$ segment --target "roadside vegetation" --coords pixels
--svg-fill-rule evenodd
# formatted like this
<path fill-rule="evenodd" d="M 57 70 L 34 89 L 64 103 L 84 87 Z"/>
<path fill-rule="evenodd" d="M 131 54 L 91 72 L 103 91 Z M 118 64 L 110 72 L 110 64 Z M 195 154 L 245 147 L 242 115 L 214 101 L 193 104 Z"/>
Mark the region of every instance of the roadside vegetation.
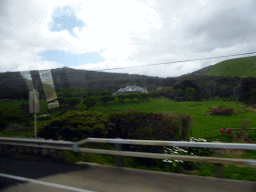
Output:
<path fill-rule="evenodd" d="M 222 87 L 219 92 L 222 97 L 218 96 L 208 99 L 203 98 L 203 95 L 197 85 L 190 81 L 183 83 L 172 88 L 164 87 L 146 94 L 132 94 L 112 96 L 110 91 L 104 90 L 99 91 L 71 92 L 67 90 L 58 90 L 60 107 L 52 110 L 48 110 L 46 101 L 40 101 L 40 112 L 37 116 L 38 120 L 38 135 L 47 139 L 60 139 L 73 141 L 77 141 L 89 137 L 135 139 L 164 140 L 181 140 L 193 142 L 219 141 L 224 142 L 256 142 L 254 131 L 248 129 L 256 126 L 254 99 L 256 82 L 254 87 L 247 86 L 250 84 L 254 86 L 254 80 L 246 79 L 241 86 L 242 93 L 236 97 L 230 96 L 230 87 Z M 21 100 L 16 101 L 2 101 L 0 113 L 1 123 L 0 136 L 14 136 L 33 137 L 33 115 L 28 112 L 28 102 Z M 206 164 L 190 162 L 123 157 L 123 166 L 142 169 L 191 174 L 206 176 L 216 177 L 214 170 L 213 164 Z M 188 155 L 211 156 L 214 154 L 214 150 L 201 148 L 170 148 L 139 146 L 125 146 L 124 150 Z M 115 165 L 115 158 L 112 156 L 93 154 L 86 154 L 63 151 L 57 153 L 71 162 L 84 161 L 97 163 L 107 165 Z M 256 181 L 255 169 L 251 167 L 226 166 L 224 170 L 224 178 L 234 179 Z M 256 159 L 256 151 L 235 151 L 230 150 L 223 153 L 223 157 L 236 158 L 243 158 Z M 97 148 L 114 150 L 114 145 L 103 144 L 87 143 L 83 147 Z M 219 129 L 224 127 L 229 128 L 244 128 L 240 131 L 234 131 L 230 134 L 221 134 Z M 179 102 L 179 98 L 184 98 L 184 101 Z M 245 173 L 248 177 L 242 177 Z"/>

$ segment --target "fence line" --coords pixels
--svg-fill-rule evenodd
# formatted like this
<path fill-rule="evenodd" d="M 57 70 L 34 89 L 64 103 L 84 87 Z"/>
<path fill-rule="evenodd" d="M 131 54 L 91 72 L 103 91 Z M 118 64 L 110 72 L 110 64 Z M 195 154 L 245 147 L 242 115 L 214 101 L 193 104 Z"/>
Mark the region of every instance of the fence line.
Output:
<path fill-rule="evenodd" d="M 44 148 L 62 150 L 70 150 L 75 152 L 92 153 L 107 155 L 114 155 L 116 158 L 116 162 L 117 166 L 122 167 L 122 160 L 121 156 L 138 157 L 143 158 L 166 159 L 201 162 L 210 163 L 215 163 L 216 167 L 216 170 L 218 170 L 218 177 L 222 177 L 221 170 L 224 164 L 228 165 L 232 164 L 246 166 L 256 166 L 256 160 L 240 159 L 227 158 L 213 157 L 191 156 L 185 155 L 174 155 L 154 153 L 137 152 L 123 151 L 121 145 L 125 144 L 134 145 L 166 146 L 186 147 L 190 147 L 215 148 L 219 154 L 221 154 L 220 150 L 225 148 L 234 149 L 252 150 L 256 150 L 256 144 L 232 143 L 224 143 L 202 142 L 171 141 L 145 140 L 118 139 L 91 138 L 84 139 L 78 142 L 63 141 L 59 141 L 36 139 L 32 139 L 10 138 L 0 137 L 0 148 L 5 145 L 10 146 L 10 145 L 15 147 L 19 146 L 28 147 L 32 147 L 44 149 Z M 105 143 L 115 144 L 116 151 L 112 150 L 108 150 L 87 148 L 79 148 L 79 146 L 90 142 Z"/>
<path fill-rule="evenodd" d="M 90 142 L 104 143 L 119 144 L 139 145 L 143 145 L 160 146 L 167 146 L 186 147 L 194 147 L 211 148 L 222 149 L 226 148 L 231 149 L 237 149 L 252 150 L 256 150 L 256 144 L 235 143 L 223 143 L 203 142 L 197 142 L 177 141 L 168 141 L 148 140 L 141 140 L 121 139 L 112 139 L 92 138 L 88 138 L 77 142 L 79 146 L 80 145 Z"/>

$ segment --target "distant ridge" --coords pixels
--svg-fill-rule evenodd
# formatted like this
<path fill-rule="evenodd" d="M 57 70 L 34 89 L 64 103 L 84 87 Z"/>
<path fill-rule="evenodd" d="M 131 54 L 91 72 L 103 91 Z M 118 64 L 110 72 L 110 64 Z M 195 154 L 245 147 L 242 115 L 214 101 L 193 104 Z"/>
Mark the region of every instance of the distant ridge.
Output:
<path fill-rule="evenodd" d="M 253 57 L 248 57 L 232 59 L 223 61 L 214 65 L 209 66 L 193 72 L 191 73 L 180 76 L 180 78 L 184 78 L 184 77 L 188 78 L 192 76 L 211 76 L 230 77 L 255 77 L 256 79 L 256 56 L 251 56 Z"/>

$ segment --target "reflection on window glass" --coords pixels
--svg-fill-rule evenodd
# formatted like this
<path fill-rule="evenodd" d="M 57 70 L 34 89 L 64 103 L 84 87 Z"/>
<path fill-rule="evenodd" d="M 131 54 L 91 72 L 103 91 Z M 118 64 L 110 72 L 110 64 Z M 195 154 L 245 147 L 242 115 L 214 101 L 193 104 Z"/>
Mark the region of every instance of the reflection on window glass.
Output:
<path fill-rule="evenodd" d="M 49 109 L 57 107 L 59 107 L 59 103 L 57 99 L 57 95 L 55 89 L 55 88 L 52 77 L 50 70 L 42 70 L 44 71 L 39 71 L 40 76 L 44 91 L 47 103 L 48 103 L 48 107 Z M 52 101 L 54 102 L 51 102 Z"/>

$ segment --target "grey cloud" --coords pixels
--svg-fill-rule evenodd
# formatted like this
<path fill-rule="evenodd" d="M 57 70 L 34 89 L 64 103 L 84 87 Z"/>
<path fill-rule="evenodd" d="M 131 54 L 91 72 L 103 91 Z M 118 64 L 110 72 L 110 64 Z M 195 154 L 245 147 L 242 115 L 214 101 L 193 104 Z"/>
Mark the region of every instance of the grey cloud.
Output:
<path fill-rule="evenodd" d="M 215 14 L 208 18 L 202 23 L 194 24 L 194 30 L 190 31 L 196 37 L 205 36 L 205 42 L 206 46 L 203 46 L 207 52 L 215 48 L 223 48 L 233 46 L 240 43 L 250 42 L 251 40 L 255 38 L 256 23 L 253 16 L 248 19 L 244 19 L 242 15 L 237 9 L 234 8 L 230 9 L 224 9 L 220 10 Z M 208 50 L 207 48 L 208 45 Z"/>

